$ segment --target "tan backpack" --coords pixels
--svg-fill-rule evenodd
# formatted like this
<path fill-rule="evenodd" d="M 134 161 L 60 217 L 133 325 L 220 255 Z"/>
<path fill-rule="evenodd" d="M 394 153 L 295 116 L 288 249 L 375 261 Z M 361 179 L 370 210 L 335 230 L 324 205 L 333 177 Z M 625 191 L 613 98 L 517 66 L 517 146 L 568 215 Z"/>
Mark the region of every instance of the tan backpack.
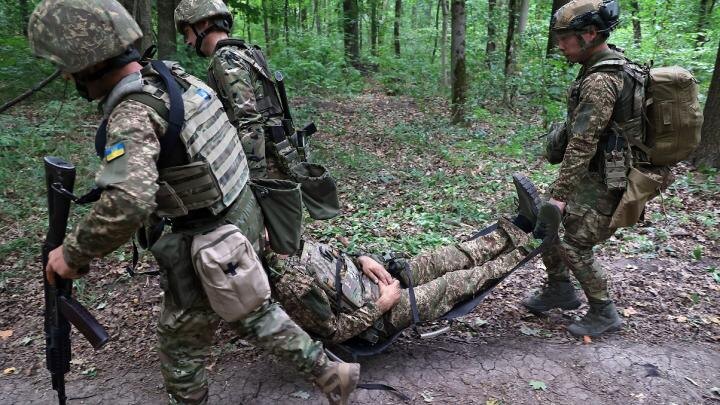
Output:
<path fill-rule="evenodd" d="M 673 165 L 688 158 L 698 146 L 703 122 L 703 115 L 698 96 L 698 87 L 697 82 L 690 72 L 680 66 L 670 66 L 650 69 L 646 92 L 646 103 L 647 125 L 644 143 L 629 141 L 646 153 L 650 162 L 657 166 Z"/>

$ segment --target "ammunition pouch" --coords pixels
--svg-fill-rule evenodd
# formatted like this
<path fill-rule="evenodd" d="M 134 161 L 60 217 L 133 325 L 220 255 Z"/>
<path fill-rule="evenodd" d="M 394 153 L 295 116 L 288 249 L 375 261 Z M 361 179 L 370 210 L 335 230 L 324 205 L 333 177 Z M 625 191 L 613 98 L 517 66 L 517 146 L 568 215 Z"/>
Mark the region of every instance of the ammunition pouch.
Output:
<path fill-rule="evenodd" d="M 608 191 L 621 191 L 626 189 L 627 185 L 627 176 L 628 170 L 631 166 L 631 156 L 626 147 L 625 139 L 620 135 L 612 134 L 607 139 L 603 153 L 603 178 Z"/>
<path fill-rule="evenodd" d="M 302 161 L 301 157 L 296 146 L 292 141 L 292 138 L 287 136 L 286 130 L 284 126 L 270 126 L 266 128 L 266 133 L 272 142 L 271 149 L 281 167 L 282 172 L 289 175 L 291 168 Z"/>
<path fill-rule="evenodd" d="M 333 218 L 338 215 L 340 206 L 337 194 L 337 187 L 335 181 L 325 167 L 321 165 L 303 162 L 292 167 L 291 172 L 292 178 L 301 185 L 303 203 L 312 218 L 321 220 Z"/>
<path fill-rule="evenodd" d="M 292 181 L 271 179 L 254 179 L 249 183 L 261 208 L 268 233 L 270 245 L 273 251 L 280 254 L 293 254 L 301 247 L 302 214 L 302 195 L 300 185 Z"/>

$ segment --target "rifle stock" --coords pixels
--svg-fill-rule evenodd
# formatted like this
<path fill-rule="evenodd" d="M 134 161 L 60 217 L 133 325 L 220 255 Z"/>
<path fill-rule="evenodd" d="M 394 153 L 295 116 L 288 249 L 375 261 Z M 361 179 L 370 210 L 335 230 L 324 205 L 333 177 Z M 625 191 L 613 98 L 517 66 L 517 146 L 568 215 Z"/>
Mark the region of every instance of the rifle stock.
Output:
<path fill-rule="evenodd" d="M 57 391 L 59 404 L 66 404 L 64 375 L 70 370 L 71 351 L 70 338 L 70 324 L 74 324 L 96 349 L 102 347 L 109 339 L 107 332 L 85 308 L 72 298 L 72 280 L 56 277 L 55 286 L 48 282 L 45 272 L 50 251 L 62 245 L 65 236 L 71 201 L 67 194 L 72 193 L 76 174 L 74 165 L 56 157 L 45 157 L 44 161 L 48 203 L 49 225 L 45 241 L 42 248 L 42 267 L 45 295 L 45 320 L 44 325 L 46 344 L 46 363 L 52 378 L 53 389 Z"/>
<path fill-rule="evenodd" d="M 316 125 L 312 122 L 308 124 L 302 129 L 296 131 L 294 126 L 289 104 L 288 101 L 284 81 L 284 77 L 281 71 L 275 71 L 274 75 L 275 81 L 283 111 L 283 126 L 288 138 L 290 138 L 297 148 L 304 149 L 306 145 L 306 139 L 317 131 Z"/>

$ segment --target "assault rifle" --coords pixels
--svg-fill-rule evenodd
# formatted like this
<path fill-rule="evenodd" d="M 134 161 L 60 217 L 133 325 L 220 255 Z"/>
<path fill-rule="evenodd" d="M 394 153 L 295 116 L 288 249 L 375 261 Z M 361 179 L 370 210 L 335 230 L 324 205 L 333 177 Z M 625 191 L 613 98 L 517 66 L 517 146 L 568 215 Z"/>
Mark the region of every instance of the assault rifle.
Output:
<path fill-rule="evenodd" d="M 51 375 L 53 389 L 57 391 L 59 404 L 64 405 L 66 401 L 64 375 L 69 371 L 71 358 L 70 327 L 71 322 L 82 333 L 95 349 L 102 347 L 109 339 L 107 332 L 83 306 L 72 297 L 72 280 L 56 276 L 54 286 L 49 283 L 45 271 L 50 251 L 62 245 L 65 236 L 71 201 L 76 199 L 72 194 L 76 173 L 73 165 L 57 157 L 45 157 L 44 162 L 48 201 L 49 223 L 48 231 L 42 249 L 42 258 L 45 299 L 45 319 L 44 326 L 46 345 L 46 357 L 47 367 Z"/>
<path fill-rule="evenodd" d="M 302 129 L 295 131 L 292 117 L 287 97 L 282 71 L 275 71 L 274 76 L 283 110 L 283 127 L 288 137 L 303 155 L 305 154 L 306 142 L 306 138 L 318 131 L 314 122 L 309 123 Z"/>

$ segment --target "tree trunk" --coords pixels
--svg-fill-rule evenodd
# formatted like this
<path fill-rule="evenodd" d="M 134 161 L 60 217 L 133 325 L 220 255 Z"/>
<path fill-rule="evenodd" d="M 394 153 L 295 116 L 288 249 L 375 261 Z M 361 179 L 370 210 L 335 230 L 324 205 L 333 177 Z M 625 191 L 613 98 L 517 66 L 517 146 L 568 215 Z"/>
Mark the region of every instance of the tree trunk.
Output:
<path fill-rule="evenodd" d="M 521 0 L 518 21 L 517 37 L 521 37 L 526 30 L 529 17 L 529 7 L 530 3 L 529 0 Z"/>
<path fill-rule="evenodd" d="M 157 30 L 158 36 L 157 40 L 158 52 L 158 58 L 163 59 L 170 60 L 174 58 L 176 52 L 177 40 L 176 29 L 174 23 L 174 11 L 176 4 L 175 0 L 157 0 Z"/>
<path fill-rule="evenodd" d="M 521 0 L 509 0 L 508 7 L 508 24 L 506 42 L 504 72 L 506 77 L 513 75 L 515 70 L 517 39 L 518 24 L 519 20 L 519 9 Z"/>
<path fill-rule="evenodd" d="M 263 17 L 263 28 L 265 40 L 265 46 L 264 53 L 269 57 L 271 53 L 271 45 L 272 41 L 269 26 L 269 10 L 267 4 L 269 0 L 261 0 L 261 4 Z"/>
<path fill-rule="evenodd" d="M 442 25 L 440 46 L 441 56 L 441 83 L 443 87 L 447 87 L 449 83 L 447 60 L 447 55 L 448 11 L 448 0 L 440 0 L 441 5 L 442 19 Z"/>
<path fill-rule="evenodd" d="M 708 93 L 708 97 L 704 109 L 704 121 L 701 133 L 701 140 L 699 146 L 691 159 L 692 163 L 696 166 L 704 166 L 720 168 L 720 46 L 716 59 L 714 72 L 712 78 Z"/>
<path fill-rule="evenodd" d="M 288 20 L 289 16 L 289 0 L 285 0 L 284 3 L 284 19 L 283 23 L 284 33 L 284 38 L 286 49 L 289 47 L 289 24 Z"/>
<path fill-rule="evenodd" d="M 370 0 L 370 37 L 371 53 L 374 57 L 378 55 L 377 44 L 378 46 L 378 17 L 377 12 L 378 4 L 378 0 Z"/>
<path fill-rule="evenodd" d="M 465 0 L 452 0 L 451 13 L 451 65 L 452 101 L 451 108 L 452 118 L 452 122 L 456 124 L 464 123 L 465 119 L 465 107 L 467 88 L 467 80 L 465 62 L 465 47 L 466 23 Z"/>
<path fill-rule="evenodd" d="M 349 63 L 354 65 L 359 62 L 359 34 L 358 19 L 359 15 L 358 4 L 358 0 L 343 0 L 343 20 L 344 42 L 345 55 L 346 59 Z"/>
<path fill-rule="evenodd" d="M 698 33 L 696 39 L 696 48 L 702 47 L 707 40 L 707 28 L 708 20 L 712 12 L 712 10 L 715 4 L 715 0 L 700 0 L 700 9 L 697 28 Z"/>
<path fill-rule="evenodd" d="M 487 31 L 486 58 L 488 69 L 492 69 L 492 57 L 497 48 L 495 40 L 496 36 L 496 24 L 495 15 L 497 3 L 497 0 L 488 0 L 488 10 Z"/>
<path fill-rule="evenodd" d="M 318 35 L 322 35 L 321 28 L 320 12 L 319 7 L 319 0 L 313 0 L 313 7 L 314 23 L 317 34 Z"/>
<path fill-rule="evenodd" d="M 402 0 L 395 0 L 395 14 L 393 35 L 394 43 L 394 50 L 396 56 L 400 56 L 401 52 L 400 41 L 400 26 L 402 14 Z"/>
<path fill-rule="evenodd" d="M 120 2 L 124 7 L 134 18 L 143 33 L 143 37 L 136 41 L 133 45 L 140 51 L 141 55 L 154 41 L 152 28 L 151 24 L 152 20 L 152 9 L 150 0 L 121 0 Z"/>
<path fill-rule="evenodd" d="M 20 21 L 22 26 L 21 31 L 26 38 L 28 34 L 27 30 L 29 19 L 29 15 L 28 4 L 27 0 L 20 0 L 18 5 L 20 14 Z"/>
<path fill-rule="evenodd" d="M 640 12 L 638 0 L 632 0 L 630 3 L 632 20 L 634 44 L 637 46 L 640 46 L 642 41 L 641 25 L 639 13 Z"/>
<path fill-rule="evenodd" d="M 554 53 L 556 44 L 551 28 L 552 17 L 558 9 L 568 3 L 571 0 L 553 0 L 551 12 L 548 27 L 549 25 L 548 40 L 547 44 L 546 55 L 548 56 Z"/>

